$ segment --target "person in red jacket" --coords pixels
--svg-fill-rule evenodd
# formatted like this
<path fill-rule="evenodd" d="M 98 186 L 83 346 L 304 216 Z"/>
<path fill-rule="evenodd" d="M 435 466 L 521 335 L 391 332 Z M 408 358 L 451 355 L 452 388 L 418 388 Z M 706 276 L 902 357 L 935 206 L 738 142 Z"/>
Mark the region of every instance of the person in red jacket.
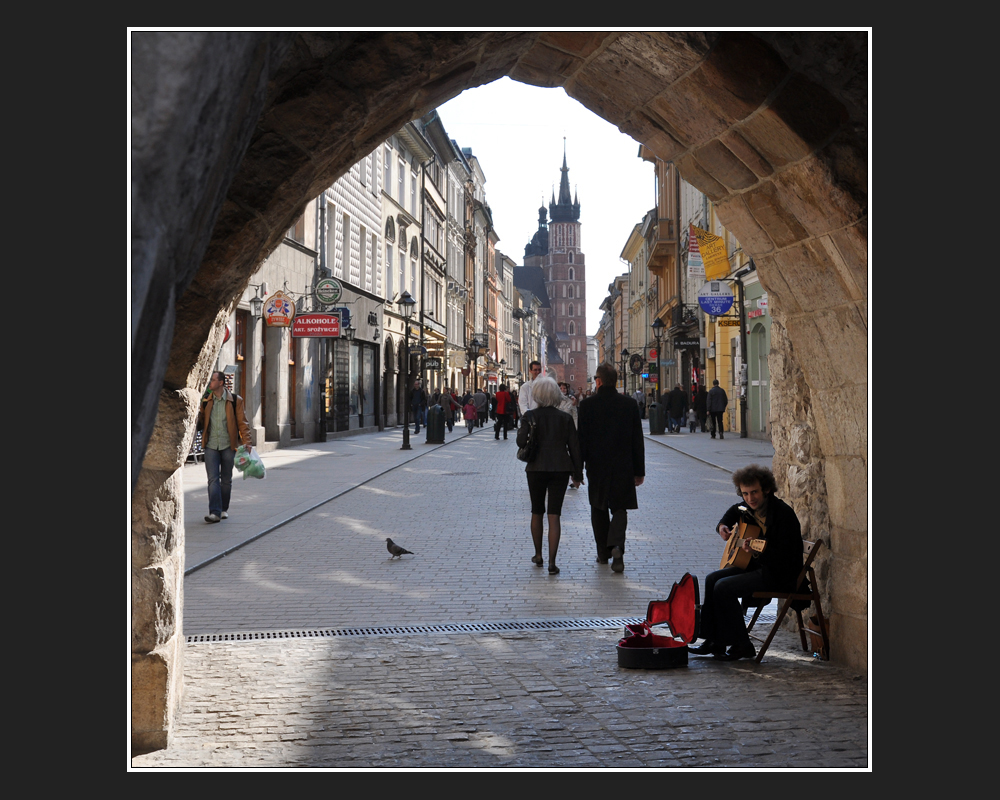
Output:
<path fill-rule="evenodd" d="M 502 383 L 496 395 L 496 408 L 495 439 L 499 440 L 501 425 L 503 430 L 503 439 L 507 440 L 511 421 L 512 399 L 507 389 L 507 385 Z"/>

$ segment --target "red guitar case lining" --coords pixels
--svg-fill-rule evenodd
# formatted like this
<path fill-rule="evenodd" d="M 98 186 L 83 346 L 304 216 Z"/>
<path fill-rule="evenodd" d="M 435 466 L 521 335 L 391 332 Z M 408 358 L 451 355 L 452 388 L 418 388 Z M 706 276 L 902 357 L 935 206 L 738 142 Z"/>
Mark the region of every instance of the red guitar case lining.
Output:
<path fill-rule="evenodd" d="M 619 667 L 649 669 L 664 669 L 688 665 L 688 644 L 697 636 L 700 620 L 700 598 L 697 578 L 687 572 L 678 583 L 674 583 L 667 599 L 652 601 L 648 605 L 646 619 L 641 623 L 627 625 L 617 647 Z M 656 625 L 666 625 L 670 635 L 662 628 L 654 631 Z"/>

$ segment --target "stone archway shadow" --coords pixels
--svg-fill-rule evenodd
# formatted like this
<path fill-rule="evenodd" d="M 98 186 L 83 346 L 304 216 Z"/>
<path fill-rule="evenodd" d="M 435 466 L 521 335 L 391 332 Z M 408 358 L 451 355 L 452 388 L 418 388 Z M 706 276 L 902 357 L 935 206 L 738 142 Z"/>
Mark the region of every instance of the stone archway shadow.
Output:
<path fill-rule="evenodd" d="M 774 467 L 784 495 L 800 510 L 807 536 L 824 538 L 831 554 L 820 570 L 829 608 L 835 658 L 859 669 L 867 668 L 868 443 L 867 210 L 869 32 L 491 32 L 137 33 L 131 34 L 132 126 L 131 403 L 133 745 L 137 752 L 167 746 L 180 688 L 183 539 L 178 472 L 193 436 L 194 409 L 221 343 L 225 321 L 258 264 L 274 249 L 306 203 L 397 129 L 462 92 L 505 76 L 537 86 L 560 88 L 664 159 L 674 161 L 683 177 L 715 201 L 720 217 L 754 259 L 774 311 L 771 364 Z"/>

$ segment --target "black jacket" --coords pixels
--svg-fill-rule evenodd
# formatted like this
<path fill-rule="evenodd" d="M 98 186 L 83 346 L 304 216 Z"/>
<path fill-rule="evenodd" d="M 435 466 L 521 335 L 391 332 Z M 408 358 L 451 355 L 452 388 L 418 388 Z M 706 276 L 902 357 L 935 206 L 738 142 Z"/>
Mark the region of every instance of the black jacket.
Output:
<path fill-rule="evenodd" d="M 667 400 L 667 404 L 668 412 L 671 417 L 677 418 L 682 416 L 686 413 L 688 406 L 687 396 L 684 390 L 675 387 L 669 394 Z"/>
<path fill-rule="evenodd" d="M 583 463 L 579 439 L 576 427 L 570 414 L 553 407 L 538 407 L 527 412 L 522 418 L 522 423 L 519 428 L 516 441 L 519 448 L 526 446 L 530 432 L 532 419 L 536 424 L 536 434 L 539 438 L 538 450 L 534 460 L 526 464 L 525 472 L 570 472 L 574 481 L 583 481 Z"/>
<path fill-rule="evenodd" d="M 725 391 L 719 386 L 714 386 L 708 391 L 707 406 L 708 413 L 721 413 L 726 410 L 728 403 L 728 397 Z"/>
<path fill-rule="evenodd" d="M 588 478 L 588 495 L 591 505 L 598 508 L 633 509 L 638 507 L 634 479 L 645 476 L 644 451 L 644 439 L 639 408 L 633 399 L 618 393 L 612 386 L 601 386 L 595 394 L 583 400 L 578 407 L 578 424 L 581 448 Z"/>
<path fill-rule="evenodd" d="M 751 561 L 748 570 L 762 569 L 767 591 L 794 591 L 796 579 L 803 565 L 803 547 L 800 523 L 793 508 L 772 494 L 768 499 L 765 538 L 767 542 L 766 549 Z M 723 525 L 732 528 L 741 518 L 739 503 L 730 507 L 716 526 Z"/>

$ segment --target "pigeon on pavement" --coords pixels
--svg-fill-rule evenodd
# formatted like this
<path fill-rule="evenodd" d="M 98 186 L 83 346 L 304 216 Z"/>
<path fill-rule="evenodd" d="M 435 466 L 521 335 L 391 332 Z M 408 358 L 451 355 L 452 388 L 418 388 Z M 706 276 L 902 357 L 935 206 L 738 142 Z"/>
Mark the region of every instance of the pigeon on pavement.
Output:
<path fill-rule="evenodd" d="M 394 543 L 391 538 L 387 538 L 386 541 L 387 549 L 393 558 L 400 557 L 404 554 L 413 554 L 413 553 Z"/>

